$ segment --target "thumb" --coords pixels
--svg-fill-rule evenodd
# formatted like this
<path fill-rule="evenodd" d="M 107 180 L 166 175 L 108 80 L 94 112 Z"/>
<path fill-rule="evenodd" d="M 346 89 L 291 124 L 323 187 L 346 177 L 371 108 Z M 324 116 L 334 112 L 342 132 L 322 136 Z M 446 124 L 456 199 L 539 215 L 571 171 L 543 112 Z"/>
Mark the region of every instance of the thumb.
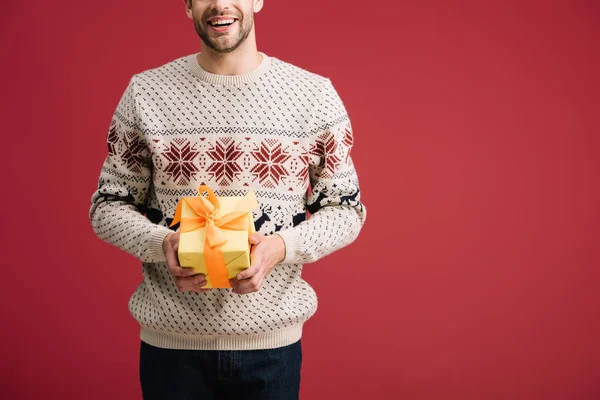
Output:
<path fill-rule="evenodd" d="M 264 239 L 264 235 L 258 232 L 256 232 L 251 235 L 250 236 L 249 240 L 251 244 L 255 245 L 259 243 Z"/>
<path fill-rule="evenodd" d="M 169 234 L 171 235 L 170 240 L 172 247 L 175 252 L 178 252 L 179 237 L 180 233 L 178 232 L 177 232 L 173 234 Z"/>

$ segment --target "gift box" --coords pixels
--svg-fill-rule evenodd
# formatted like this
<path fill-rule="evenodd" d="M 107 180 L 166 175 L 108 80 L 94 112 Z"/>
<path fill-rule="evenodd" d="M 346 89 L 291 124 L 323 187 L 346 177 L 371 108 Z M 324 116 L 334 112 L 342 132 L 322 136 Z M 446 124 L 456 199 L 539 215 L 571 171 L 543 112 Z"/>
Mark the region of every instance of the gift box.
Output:
<path fill-rule="evenodd" d="M 207 278 L 207 285 L 203 288 L 231 288 L 229 280 L 250 266 L 250 248 L 249 237 L 255 230 L 252 211 L 259 205 L 251 188 L 245 197 L 217 197 L 211 189 L 206 186 L 200 186 L 198 190 L 199 196 L 181 198 L 178 204 L 172 226 L 180 221 L 180 232 L 178 252 L 178 258 L 181 267 L 193 269 L 195 273 L 205 274 Z M 203 196 L 202 192 L 206 192 L 209 196 Z"/>

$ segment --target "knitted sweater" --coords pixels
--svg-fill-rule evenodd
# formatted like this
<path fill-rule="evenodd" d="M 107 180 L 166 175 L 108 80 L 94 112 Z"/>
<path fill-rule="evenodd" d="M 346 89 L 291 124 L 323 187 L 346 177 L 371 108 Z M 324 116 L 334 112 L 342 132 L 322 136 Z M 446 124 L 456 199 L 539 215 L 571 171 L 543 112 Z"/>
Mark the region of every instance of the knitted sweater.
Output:
<path fill-rule="evenodd" d="M 211 74 L 200 67 L 193 53 L 158 67 L 133 75 L 115 110 L 107 135 L 108 153 L 102 167 L 97 191 L 92 196 L 89 215 L 94 232 L 100 238 L 141 260 L 143 279 L 129 300 L 129 311 L 140 324 L 142 340 L 157 347 L 180 349 L 235 350 L 275 348 L 290 344 L 300 339 L 303 325 L 317 310 L 317 297 L 311 286 L 301 278 L 303 264 L 313 262 L 351 243 L 357 236 L 365 220 L 366 210 L 361 202 L 357 177 L 350 154 L 353 143 L 352 128 L 345 108 L 329 79 L 262 53 L 262 60 L 258 67 L 245 74 L 230 76 Z M 219 196 L 243 196 L 252 187 L 260 206 L 254 213 L 256 230 L 265 235 L 279 234 L 285 242 L 285 259 L 266 276 L 259 292 L 244 295 L 234 294 L 231 289 L 213 289 L 207 292 L 179 292 L 170 274 L 162 247 L 164 237 L 178 227 L 169 228 L 178 200 L 185 196 L 196 196 L 199 184 L 207 184 Z"/>

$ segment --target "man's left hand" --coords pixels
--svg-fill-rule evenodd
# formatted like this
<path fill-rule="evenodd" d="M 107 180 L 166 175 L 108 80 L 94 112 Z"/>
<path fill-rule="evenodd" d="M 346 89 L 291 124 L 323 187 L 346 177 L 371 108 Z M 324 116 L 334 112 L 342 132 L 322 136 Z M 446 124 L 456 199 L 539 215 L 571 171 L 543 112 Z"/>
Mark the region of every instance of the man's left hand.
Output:
<path fill-rule="evenodd" d="M 236 278 L 230 280 L 234 293 L 241 294 L 246 294 L 256 292 L 261 288 L 263 280 L 277 264 L 284 260 L 285 256 L 285 244 L 282 238 L 278 235 L 265 236 L 257 232 L 250 235 L 250 242 L 252 245 L 250 259 L 251 257 L 251 266 L 242 272 L 238 274 Z"/>

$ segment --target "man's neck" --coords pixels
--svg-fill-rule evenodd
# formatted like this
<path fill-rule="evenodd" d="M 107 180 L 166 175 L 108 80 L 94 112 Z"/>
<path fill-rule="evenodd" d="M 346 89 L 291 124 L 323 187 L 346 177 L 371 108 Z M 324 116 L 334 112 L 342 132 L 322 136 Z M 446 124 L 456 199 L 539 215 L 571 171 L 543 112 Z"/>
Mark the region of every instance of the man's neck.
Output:
<path fill-rule="evenodd" d="M 257 50 L 255 46 L 246 48 L 241 47 L 230 53 L 219 53 L 215 51 L 207 46 L 203 46 L 203 49 L 197 57 L 197 62 L 204 70 L 217 75 L 240 75 L 251 71 L 257 68 L 260 64 L 262 60 L 262 56 Z"/>

